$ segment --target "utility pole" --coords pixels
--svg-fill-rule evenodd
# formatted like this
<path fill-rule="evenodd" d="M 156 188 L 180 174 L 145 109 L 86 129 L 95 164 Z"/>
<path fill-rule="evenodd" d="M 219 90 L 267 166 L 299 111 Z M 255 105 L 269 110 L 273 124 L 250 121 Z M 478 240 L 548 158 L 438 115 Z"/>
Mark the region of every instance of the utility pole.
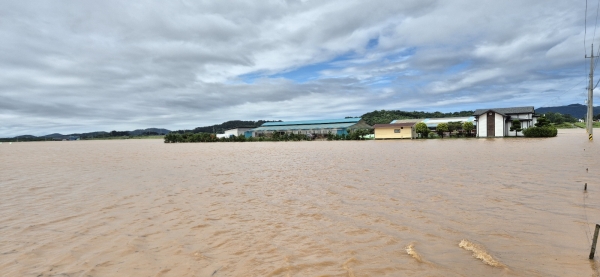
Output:
<path fill-rule="evenodd" d="M 586 121 L 586 128 L 588 133 L 589 139 L 591 142 L 593 139 L 593 88 L 594 90 L 593 83 L 593 76 L 594 72 L 593 63 L 594 58 L 599 56 L 594 56 L 593 47 L 593 43 L 591 49 L 591 55 L 588 57 L 586 54 L 586 58 L 590 58 L 590 73 L 589 78 L 588 95 L 588 99 L 587 103 L 588 105 Z"/>

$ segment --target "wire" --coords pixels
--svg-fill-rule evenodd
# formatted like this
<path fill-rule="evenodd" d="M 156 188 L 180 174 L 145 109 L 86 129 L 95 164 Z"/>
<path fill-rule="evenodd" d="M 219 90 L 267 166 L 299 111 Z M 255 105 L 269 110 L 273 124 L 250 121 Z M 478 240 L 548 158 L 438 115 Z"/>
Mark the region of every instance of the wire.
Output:
<path fill-rule="evenodd" d="M 596 30 L 598 19 L 598 12 L 600 8 L 600 1 L 598 1 L 597 11 L 595 23 L 594 32 L 593 38 L 592 42 L 593 41 L 595 40 L 595 36 Z M 587 0 L 586 1 L 587 3 Z"/>
<path fill-rule="evenodd" d="M 586 1 L 585 11 L 584 24 L 584 53 L 587 53 L 586 43 L 587 29 L 587 0 Z"/>
<path fill-rule="evenodd" d="M 558 99 L 564 95 L 566 95 L 574 88 L 578 86 L 585 80 L 587 80 L 587 78 L 580 81 L 575 85 L 563 93 L 558 96 L 555 97 L 546 102 L 539 107 L 546 107 L 546 104 L 553 102 Z"/>

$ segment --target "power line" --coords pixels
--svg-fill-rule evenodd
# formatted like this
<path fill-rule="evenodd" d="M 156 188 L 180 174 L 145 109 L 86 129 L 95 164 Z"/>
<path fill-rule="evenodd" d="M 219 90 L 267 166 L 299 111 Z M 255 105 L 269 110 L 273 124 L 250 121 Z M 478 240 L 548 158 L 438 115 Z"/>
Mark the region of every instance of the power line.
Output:
<path fill-rule="evenodd" d="M 584 53 L 587 53 L 586 43 L 587 29 L 587 0 L 586 1 L 585 11 L 584 24 Z"/>
<path fill-rule="evenodd" d="M 597 10 L 597 12 L 595 22 L 594 33 L 592 42 L 593 41 L 595 40 L 595 36 L 596 30 L 598 19 L 598 14 L 600 7 L 600 1 L 598 1 Z"/>
<path fill-rule="evenodd" d="M 549 100 L 540 106 L 542 107 L 546 107 L 546 103 L 547 104 L 551 102 L 555 102 L 553 101 L 560 99 L 563 95 L 567 95 L 571 90 L 580 85 L 583 81 L 587 80 L 587 78 L 580 80 L 578 83 L 563 93 Z"/>

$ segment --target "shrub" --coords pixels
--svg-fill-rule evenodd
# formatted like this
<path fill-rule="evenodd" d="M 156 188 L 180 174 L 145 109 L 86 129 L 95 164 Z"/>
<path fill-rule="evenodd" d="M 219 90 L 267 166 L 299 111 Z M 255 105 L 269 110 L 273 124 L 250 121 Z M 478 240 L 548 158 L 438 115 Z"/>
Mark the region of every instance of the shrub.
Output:
<path fill-rule="evenodd" d="M 425 123 L 421 122 L 415 125 L 416 130 L 415 128 L 416 133 L 418 133 L 421 137 L 422 138 L 426 138 L 430 131 Z"/>
<path fill-rule="evenodd" d="M 476 129 L 475 128 L 474 124 L 471 122 L 465 122 L 463 125 L 463 129 L 466 131 L 468 135 L 471 135 L 472 130 Z"/>
<path fill-rule="evenodd" d="M 555 127 L 551 126 L 544 126 L 542 127 L 533 127 L 527 128 L 523 130 L 523 133 L 525 137 L 553 137 L 557 136 L 557 130 Z"/>

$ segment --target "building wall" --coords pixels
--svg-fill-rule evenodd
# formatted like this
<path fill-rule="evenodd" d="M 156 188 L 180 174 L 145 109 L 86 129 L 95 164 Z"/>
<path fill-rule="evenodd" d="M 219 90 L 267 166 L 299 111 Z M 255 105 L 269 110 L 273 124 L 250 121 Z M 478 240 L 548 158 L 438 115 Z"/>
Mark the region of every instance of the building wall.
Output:
<path fill-rule="evenodd" d="M 496 137 L 509 136 L 515 136 L 515 132 L 509 130 L 512 125 L 512 120 L 517 119 L 528 120 L 526 121 L 521 121 L 521 125 L 522 129 L 533 127 L 537 121 L 537 117 L 534 117 L 532 113 L 514 114 L 510 114 L 511 120 L 507 122 L 505 121 L 505 117 L 500 114 L 496 113 L 494 117 L 495 123 L 495 133 Z M 487 137 L 487 113 L 477 116 L 477 124 L 476 128 L 478 137 Z M 518 136 L 523 136 L 522 132 L 517 132 Z"/>
<path fill-rule="evenodd" d="M 503 137 L 505 133 L 504 131 L 505 125 L 504 116 L 500 114 L 496 113 L 495 114 L 495 137 Z"/>
<path fill-rule="evenodd" d="M 486 137 L 487 135 L 487 113 L 481 114 L 483 115 L 478 116 L 477 127 L 477 136 L 480 137 Z"/>
<path fill-rule="evenodd" d="M 225 135 L 222 137 L 239 136 L 244 135 L 246 131 L 251 130 L 251 128 L 236 128 L 238 129 L 233 129 L 225 131 L 223 135 Z"/>
<path fill-rule="evenodd" d="M 415 133 L 414 128 L 409 127 L 405 126 L 406 127 L 384 128 L 375 128 L 374 133 L 375 135 L 375 139 L 401 139 L 406 138 L 410 139 L 415 137 Z M 395 133 L 394 130 L 400 130 L 400 133 Z"/>
<path fill-rule="evenodd" d="M 531 121 L 521 121 L 521 128 L 524 129 L 535 126 L 534 124 L 537 123 L 537 118 L 532 116 L 534 115 L 530 113 L 525 113 L 527 114 L 511 114 L 511 118 L 512 119 L 507 122 L 506 121 L 505 131 L 505 135 L 514 137 L 515 136 L 515 132 L 514 131 L 510 131 L 510 127 L 512 127 L 512 120 L 517 119 L 531 119 Z M 517 136 L 524 136 L 522 132 L 521 130 L 521 132 L 517 132 Z"/>

